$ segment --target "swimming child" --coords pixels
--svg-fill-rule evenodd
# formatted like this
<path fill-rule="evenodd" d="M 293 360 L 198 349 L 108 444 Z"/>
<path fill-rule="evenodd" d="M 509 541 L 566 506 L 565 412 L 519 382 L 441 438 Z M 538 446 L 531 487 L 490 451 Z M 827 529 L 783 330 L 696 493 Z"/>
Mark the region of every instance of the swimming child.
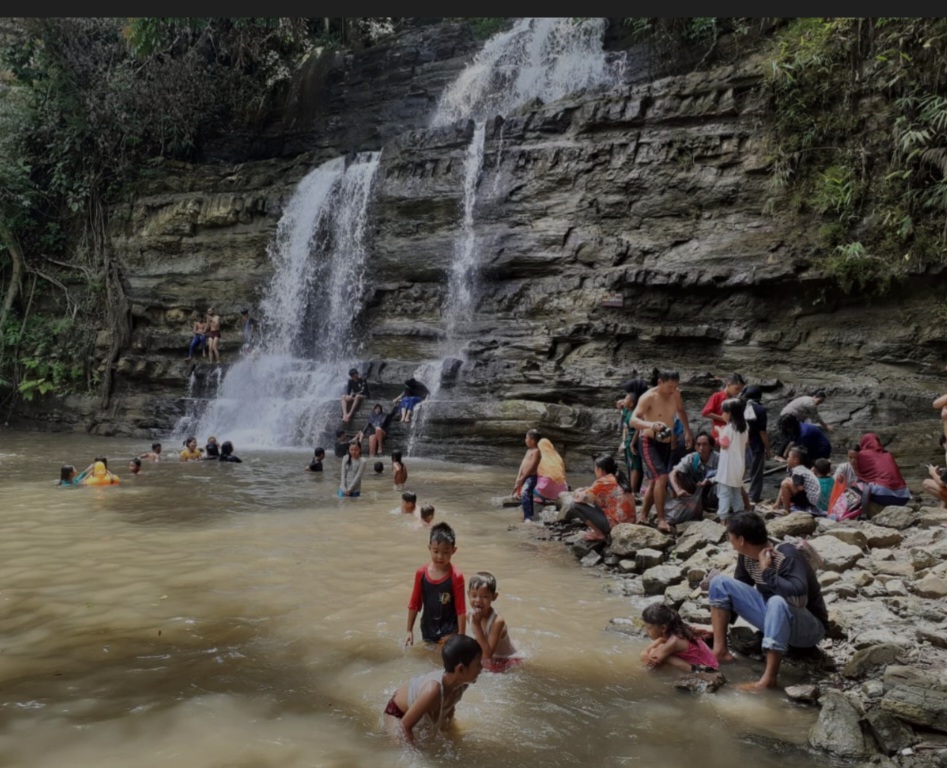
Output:
<path fill-rule="evenodd" d="M 731 512 L 739 512 L 744 510 L 743 487 L 743 478 L 745 470 L 745 454 L 749 435 L 744 415 L 745 402 L 735 396 L 722 402 L 721 409 L 724 425 L 719 433 L 718 444 L 720 449 L 718 467 L 716 475 L 718 502 L 718 516 L 721 521 L 725 521 Z"/>
<path fill-rule="evenodd" d="M 417 569 L 412 592 L 408 606 L 407 631 L 404 643 L 405 647 L 414 643 L 414 625 L 420 611 L 422 638 L 427 642 L 438 643 L 455 634 L 464 634 L 466 623 L 466 610 L 464 580 L 462 573 L 451 565 L 451 558 L 456 551 L 454 530 L 446 523 L 442 522 L 431 526 L 429 541 L 430 562 Z"/>
<path fill-rule="evenodd" d="M 141 459 L 137 457 L 133 457 L 129 463 L 129 471 L 134 475 L 140 474 L 142 464 Z"/>
<path fill-rule="evenodd" d="M 818 458 L 813 463 L 813 471 L 817 478 L 821 489 L 818 502 L 816 506 L 824 513 L 828 512 L 829 503 L 835 484 L 835 478 L 832 473 L 832 468 L 830 460 L 826 458 Z"/>
<path fill-rule="evenodd" d="M 401 512 L 407 514 L 415 514 L 416 502 L 417 497 L 415 493 L 408 491 L 402 493 Z"/>
<path fill-rule="evenodd" d="M 652 604 L 645 608 L 642 615 L 647 633 L 652 642 L 641 654 L 641 659 L 648 669 L 654 669 L 665 663 L 676 668 L 689 672 L 701 672 L 716 671 L 719 666 L 719 661 L 707 644 L 686 625 L 676 610 L 663 604 Z"/>
<path fill-rule="evenodd" d="M 384 464 L 380 461 L 376 461 L 373 466 L 373 470 L 375 475 L 381 475 L 384 470 Z"/>
<path fill-rule="evenodd" d="M 314 449 L 313 458 L 307 466 L 304 471 L 313 472 L 323 472 L 323 461 L 325 457 L 325 449 L 320 446 Z"/>
<path fill-rule="evenodd" d="M 179 460 L 183 462 L 194 460 L 200 460 L 204 458 L 202 450 L 197 447 L 197 438 L 189 435 L 184 442 L 184 447 L 179 453 Z"/>
<path fill-rule="evenodd" d="M 57 485 L 73 487 L 78 486 L 82 483 L 81 482 L 77 471 L 73 465 L 64 464 L 61 467 L 60 479 Z"/>
<path fill-rule="evenodd" d="M 220 455 L 220 446 L 216 437 L 212 435 L 208 439 L 205 449 L 205 457 L 209 459 L 217 459 Z"/>
<path fill-rule="evenodd" d="M 431 505 L 423 505 L 418 511 L 418 518 L 420 522 L 420 527 L 429 527 L 432 525 L 435 512 L 435 508 Z"/>
<path fill-rule="evenodd" d="M 475 639 L 462 635 L 453 635 L 443 645 L 441 654 L 444 670 L 435 670 L 415 677 L 394 692 L 384 710 L 388 726 L 410 742 L 414 741 L 414 727 L 420 724 L 438 731 L 453 720 L 456 705 L 469 685 L 477 680 L 482 667 L 482 649 Z"/>
<path fill-rule="evenodd" d="M 408 475 L 407 470 L 402 460 L 402 452 L 399 450 L 393 450 L 391 453 L 391 464 L 395 491 L 403 490 Z"/>
<path fill-rule="evenodd" d="M 241 459 L 233 453 L 234 448 L 231 441 L 225 441 L 220 447 L 220 454 L 217 460 L 223 462 L 242 463 Z"/>
<path fill-rule="evenodd" d="M 160 460 L 161 450 L 162 452 L 162 446 L 160 442 L 154 442 L 152 445 L 152 451 L 138 455 L 140 459 L 156 462 Z"/>
<path fill-rule="evenodd" d="M 467 614 L 467 635 L 477 640 L 483 652 L 483 668 L 493 672 L 501 672 L 521 661 L 521 656 L 511 642 L 506 623 L 493 607 L 493 603 L 498 597 L 495 578 L 490 572 L 477 572 L 470 578 L 468 588 L 468 600 L 470 608 Z"/>
<path fill-rule="evenodd" d="M 94 462 L 91 477 L 83 473 L 82 485 L 114 485 L 120 482 L 119 478 L 108 470 L 105 462 L 98 459 Z"/>

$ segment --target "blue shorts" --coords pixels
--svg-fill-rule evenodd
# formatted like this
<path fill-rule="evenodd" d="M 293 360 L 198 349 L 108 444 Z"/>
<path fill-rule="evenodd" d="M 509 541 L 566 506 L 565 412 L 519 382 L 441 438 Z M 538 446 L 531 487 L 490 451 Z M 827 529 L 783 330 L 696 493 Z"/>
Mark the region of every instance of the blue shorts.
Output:
<path fill-rule="evenodd" d="M 340 488 L 337 492 L 337 496 L 341 498 L 346 498 L 344 491 Z M 348 497 L 350 498 L 360 497 L 360 492 L 354 492 Z"/>
<path fill-rule="evenodd" d="M 421 397 L 404 397 L 400 402 L 400 407 L 405 410 L 409 411 L 413 411 L 416 405 L 421 402 Z"/>

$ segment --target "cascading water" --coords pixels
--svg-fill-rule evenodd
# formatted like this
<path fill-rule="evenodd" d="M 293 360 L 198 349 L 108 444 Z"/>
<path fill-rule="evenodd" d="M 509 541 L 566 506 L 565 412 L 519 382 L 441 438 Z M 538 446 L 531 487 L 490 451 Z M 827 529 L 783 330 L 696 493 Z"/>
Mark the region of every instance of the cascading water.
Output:
<path fill-rule="evenodd" d="M 348 166 L 343 158 L 332 159 L 312 171 L 299 183 L 281 218 L 270 253 L 276 268 L 261 304 L 261 343 L 253 352 L 244 354 L 227 372 L 217 391 L 217 396 L 200 410 L 201 402 L 176 427 L 175 434 L 221 435 L 244 447 L 309 446 L 322 440 L 328 422 L 338 419 L 339 400 L 351 359 L 360 349 L 352 328 L 363 301 L 367 252 L 364 241 L 372 184 L 379 165 L 380 152 L 359 154 Z"/>
<path fill-rule="evenodd" d="M 462 119 L 474 119 L 474 131 L 464 159 L 464 196 L 461 232 L 455 244 L 443 312 L 446 335 L 440 360 L 422 364 L 415 378 L 434 382 L 428 402 L 435 402 L 440 385 L 440 375 L 447 358 L 464 358 L 462 333 L 473 321 L 479 294 L 479 252 L 475 221 L 478 188 L 483 170 L 486 127 L 486 120 L 497 115 L 506 115 L 535 99 L 548 103 L 582 90 L 616 84 L 622 77 L 623 58 L 609 56 L 603 49 L 603 38 L 608 23 L 606 19 L 526 18 L 518 21 L 509 29 L 492 37 L 474 59 L 445 91 L 431 120 L 432 127 L 443 126 Z M 428 410 L 423 407 L 409 443 L 409 454 Z M 497 193 L 499 176 L 499 156 L 492 191 Z"/>

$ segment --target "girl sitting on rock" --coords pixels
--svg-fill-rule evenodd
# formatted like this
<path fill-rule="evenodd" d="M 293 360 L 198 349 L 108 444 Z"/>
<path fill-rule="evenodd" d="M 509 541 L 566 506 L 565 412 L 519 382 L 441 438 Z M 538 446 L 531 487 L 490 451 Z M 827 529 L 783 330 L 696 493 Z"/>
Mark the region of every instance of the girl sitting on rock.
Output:
<path fill-rule="evenodd" d="M 641 660 L 648 669 L 654 669 L 666 663 L 670 666 L 689 672 L 705 672 L 716 671 L 719 666 L 719 661 L 707 644 L 686 625 L 676 610 L 663 604 L 652 604 L 645 608 L 642 615 L 646 631 L 652 642 L 641 654 Z"/>

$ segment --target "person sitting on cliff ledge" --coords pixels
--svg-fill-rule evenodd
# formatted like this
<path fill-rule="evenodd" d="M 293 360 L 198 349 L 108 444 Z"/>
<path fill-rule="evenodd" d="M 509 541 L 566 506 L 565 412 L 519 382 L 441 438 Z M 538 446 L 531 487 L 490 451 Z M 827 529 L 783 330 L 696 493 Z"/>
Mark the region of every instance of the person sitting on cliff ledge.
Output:
<path fill-rule="evenodd" d="M 348 423 L 363 401 L 370 396 L 367 381 L 360 376 L 358 369 L 353 367 L 349 371 L 349 378 L 347 385 L 346 393 L 341 397 L 342 417 L 342 423 Z"/>

